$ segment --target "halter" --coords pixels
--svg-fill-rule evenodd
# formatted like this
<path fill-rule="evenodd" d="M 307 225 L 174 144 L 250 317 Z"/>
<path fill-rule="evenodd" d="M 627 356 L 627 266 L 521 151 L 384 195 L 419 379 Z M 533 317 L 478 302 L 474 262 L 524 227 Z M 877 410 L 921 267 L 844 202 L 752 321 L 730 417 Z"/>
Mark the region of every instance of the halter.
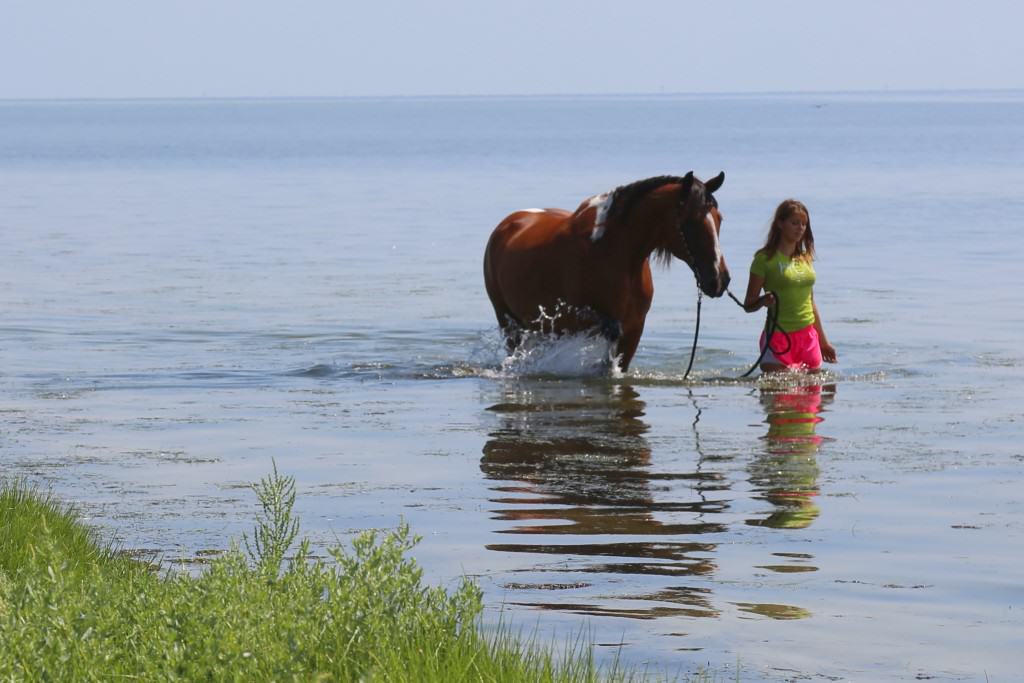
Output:
<path fill-rule="evenodd" d="M 689 257 L 689 265 L 697 283 L 699 295 L 702 291 L 701 287 L 702 280 L 695 263 L 695 258 L 694 254 L 689 246 L 688 239 L 684 229 L 685 222 L 680 220 L 679 229 L 679 233 L 682 239 L 685 254 Z M 698 311 L 700 304 L 700 296 L 698 299 Z"/>

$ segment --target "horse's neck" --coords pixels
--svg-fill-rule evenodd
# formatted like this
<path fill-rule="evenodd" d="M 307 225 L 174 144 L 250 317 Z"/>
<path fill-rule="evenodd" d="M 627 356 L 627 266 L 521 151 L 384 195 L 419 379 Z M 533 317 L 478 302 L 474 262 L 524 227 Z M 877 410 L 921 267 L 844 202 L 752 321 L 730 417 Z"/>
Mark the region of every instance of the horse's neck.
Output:
<path fill-rule="evenodd" d="M 622 219 L 617 220 L 607 226 L 606 233 L 611 253 L 624 260 L 634 267 L 640 267 L 656 249 L 668 247 L 665 236 L 672 227 L 673 214 L 667 198 L 662 195 L 654 195 L 636 207 Z"/>

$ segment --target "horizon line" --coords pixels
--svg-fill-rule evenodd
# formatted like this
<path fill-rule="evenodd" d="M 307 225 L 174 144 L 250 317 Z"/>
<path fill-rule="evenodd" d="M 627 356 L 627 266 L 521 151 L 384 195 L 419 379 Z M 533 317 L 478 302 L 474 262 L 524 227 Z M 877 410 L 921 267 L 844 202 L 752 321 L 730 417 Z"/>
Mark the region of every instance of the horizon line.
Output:
<path fill-rule="evenodd" d="M 161 95 L 139 96 L 104 96 L 0 97 L 0 103 L 57 102 L 85 102 L 236 101 L 311 101 L 372 100 L 543 99 L 602 99 L 697 97 L 732 97 L 874 95 L 998 94 L 1024 93 L 1024 87 L 995 88 L 935 88 L 820 90 L 685 91 L 669 92 L 627 92 L 521 93 L 460 94 L 456 93 L 414 94 L 294 95 Z"/>

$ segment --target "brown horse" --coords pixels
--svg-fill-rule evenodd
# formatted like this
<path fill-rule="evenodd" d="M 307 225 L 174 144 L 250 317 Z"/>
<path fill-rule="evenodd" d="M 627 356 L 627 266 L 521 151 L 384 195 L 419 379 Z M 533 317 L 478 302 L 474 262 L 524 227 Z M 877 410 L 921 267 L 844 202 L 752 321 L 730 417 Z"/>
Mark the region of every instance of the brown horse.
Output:
<path fill-rule="evenodd" d="M 575 212 L 559 209 L 535 209 L 513 212 L 498 225 L 490 237 L 484 257 L 484 276 L 486 289 L 511 352 L 519 344 L 522 330 L 538 330 L 558 334 L 596 330 L 615 343 L 619 366 L 626 371 L 636 351 L 654 292 L 649 262 L 651 255 L 667 265 L 673 255 L 691 266 L 701 290 L 713 298 L 723 295 L 730 278 L 718 239 L 722 218 L 713 194 L 723 183 L 724 172 L 704 184 L 690 172 L 685 177 L 661 176 L 638 181 L 585 200 Z"/>

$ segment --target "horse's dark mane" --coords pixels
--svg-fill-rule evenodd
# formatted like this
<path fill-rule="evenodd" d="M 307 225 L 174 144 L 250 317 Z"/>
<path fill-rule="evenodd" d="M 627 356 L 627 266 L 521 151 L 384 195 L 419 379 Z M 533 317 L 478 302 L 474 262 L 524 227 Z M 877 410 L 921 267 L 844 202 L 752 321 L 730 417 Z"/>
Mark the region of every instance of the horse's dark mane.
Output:
<path fill-rule="evenodd" d="M 648 193 L 661 186 L 672 183 L 682 184 L 685 179 L 678 176 L 662 175 L 641 180 L 625 185 L 617 187 L 612 193 L 606 220 L 612 220 L 625 216 L 635 204 Z"/>
<path fill-rule="evenodd" d="M 612 193 L 606 221 L 614 220 L 626 215 L 640 199 L 650 192 L 657 188 L 670 183 L 681 184 L 686 181 L 684 177 L 665 175 L 640 180 L 617 188 Z M 660 245 L 654 251 L 654 261 L 665 267 L 669 265 L 672 259 L 672 254 L 666 246 Z"/>

